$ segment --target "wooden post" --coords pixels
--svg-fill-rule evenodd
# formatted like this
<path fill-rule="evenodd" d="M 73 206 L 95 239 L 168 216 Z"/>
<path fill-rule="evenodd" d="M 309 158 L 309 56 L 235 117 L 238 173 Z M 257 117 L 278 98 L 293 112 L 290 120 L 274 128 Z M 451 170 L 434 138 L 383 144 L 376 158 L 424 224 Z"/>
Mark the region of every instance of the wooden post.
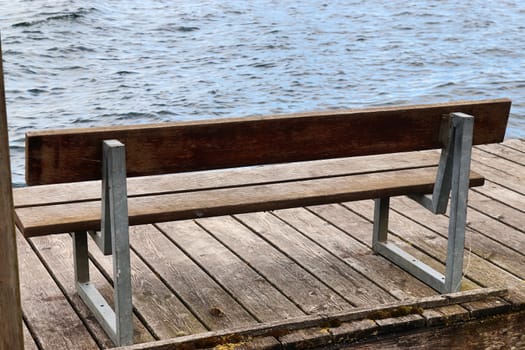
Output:
<path fill-rule="evenodd" d="M 22 314 L 20 296 L 16 239 L 16 234 L 14 222 L 14 216 L 9 148 L 6 106 L 5 99 L 5 90 L 4 86 L 1 41 L 0 43 L 0 349 L 4 349 L 23 350 Z"/>

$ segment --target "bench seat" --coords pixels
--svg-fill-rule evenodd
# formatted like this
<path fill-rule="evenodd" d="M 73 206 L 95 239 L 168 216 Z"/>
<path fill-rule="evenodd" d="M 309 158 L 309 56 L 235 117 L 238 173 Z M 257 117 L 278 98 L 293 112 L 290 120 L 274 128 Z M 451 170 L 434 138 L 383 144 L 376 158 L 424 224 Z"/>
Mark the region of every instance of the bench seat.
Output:
<path fill-rule="evenodd" d="M 432 192 L 436 176 L 439 154 L 427 151 L 388 155 L 368 156 L 277 165 L 252 167 L 133 178 L 128 179 L 128 197 L 129 223 L 133 225 L 250 212 L 396 196 L 410 194 L 426 194 Z M 35 186 L 16 189 L 14 193 L 17 226 L 26 237 L 86 230 L 100 230 L 101 211 L 100 194 L 100 180 L 76 183 Z M 470 186 L 479 186 L 483 184 L 483 177 L 471 171 Z"/>

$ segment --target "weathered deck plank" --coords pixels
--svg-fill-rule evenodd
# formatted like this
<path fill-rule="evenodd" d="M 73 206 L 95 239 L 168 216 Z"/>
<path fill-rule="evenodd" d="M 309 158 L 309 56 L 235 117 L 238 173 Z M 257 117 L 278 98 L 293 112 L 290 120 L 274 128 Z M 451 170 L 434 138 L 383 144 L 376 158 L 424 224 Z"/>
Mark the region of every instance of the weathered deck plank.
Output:
<path fill-rule="evenodd" d="M 509 140 L 505 140 L 502 144 L 513 149 L 517 150 L 521 152 L 525 152 L 525 144 L 524 139 L 520 140 L 521 139 L 507 139 Z"/>
<path fill-rule="evenodd" d="M 315 243 L 306 238 L 291 226 L 283 225 L 282 221 L 269 213 L 255 213 L 253 214 L 243 214 L 237 216 L 243 223 L 250 227 L 262 237 L 282 251 L 297 263 L 305 268 L 355 306 L 359 306 L 391 302 L 395 300 L 393 296 L 358 272 Z"/>
<path fill-rule="evenodd" d="M 247 329 L 319 315 L 351 312 L 355 305 L 368 306 L 436 295 L 434 291 L 371 251 L 371 230 L 372 202 L 363 201 L 302 208 L 277 210 L 271 213 L 242 214 L 235 217 L 220 217 L 131 227 L 133 300 L 136 314 L 136 342 L 189 336 L 236 328 Z M 278 341 L 299 345 L 332 343 L 336 339 L 350 341 L 357 336 L 414 326 L 441 327 L 494 313 L 505 313 L 525 306 L 525 191 L 524 166 L 525 140 L 509 140 L 502 144 L 476 147 L 473 153 L 473 170 L 488 178 L 484 186 L 470 191 L 463 289 L 469 290 L 484 286 L 509 288 L 508 295 L 501 299 L 483 300 L 425 310 L 421 315 L 381 320 L 360 330 L 358 323 L 344 323 L 338 327 L 296 332 L 292 335 L 253 340 L 261 345 L 282 346 Z M 97 349 L 112 345 L 74 292 L 71 238 L 67 234 L 32 238 L 29 242 L 18 236 L 25 338 L 27 349 Z M 433 215 L 409 199 L 392 199 L 391 238 L 405 249 L 436 269 L 444 269 L 448 218 Z M 434 329 L 406 333 L 395 340 L 387 338 L 373 344 L 359 345 L 359 349 L 409 346 L 420 349 L 459 344 L 450 334 L 465 335 L 471 345 L 490 341 L 484 336 L 477 338 L 479 326 L 489 324 L 482 333 L 501 336 L 506 345 L 525 341 L 515 326 L 502 321 L 522 322 L 522 313 L 502 317 L 493 323 L 470 323 L 433 335 Z M 92 278 L 102 292 L 111 300 L 112 269 L 110 257 L 104 257 L 92 243 L 90 249 Z M 283 170 L 283 176 L 293 176 L 293 166 L 287 165 Z M 426 151 L 421 161 L 436 157 Z M 331 165 L 346 171 L 340 160 Z"/>
<path fill-rule="evenodd" d="M 243 326 L 258 323 L 240 304 L 176 246 L 169 241 L 161 232 L 151 225 L 131 227 L 130 243 L 137 254 L 148 261 L 148 265 L 157 272 L 165 282 L 192 311 L 197 318 L 209 329 L 217 329 Z"/>
<path fill-rule="evenodd" d="M 39 350 L 39 349 L 29 330 L 24 322 L 23 326 L 24 348 L 26 350 Z"/>
<path fill-rule="evenodd" d="M 156 271 L 151 270 L 143 260 L 132 250 L 130 257 L 132 272 L 132 276 L 131 280 L 133 292 L 133 304 L 136 311 L 145 322 L 150 330 L 157 338 L 162 339 L 170 338 L 197 333 L 204 332 L 208 330 L 191 312 L 180 300 L 158 277 Z M 89 243 L 89 251 L 104 275 L 112 282 L 113 269 L 111 256 L 104 256 L 96 244 L 92 240 Z"/>
<path fill-rule="evenodd" d="M 382 287 L 399 300 L 416 297 L 434 295 L 435 291 L 426 285 L 413 278 L 409 274 L 386 261 L 381 257 L 373 253 L 371 249 L 312 213 L 302 208 L 275 211 L 278 217 L 327 250 L 331 252 L 350 266 Z M 348 222 L 355 226 L 355 230 L 362 230 L 364 235 L 370 235 L 372 231 L 372 225 L 356 215 L 356 218 Z"/>
<path fill-rule="evenodd" d="M 67 299 L 48 273 L 30 246 L 20 233 L 17 234 L 17 241 L 21 281 L 21 295 L 24 318 L 32 330 L 37 342 L 43 350 L 68 349 L 84 349 L 88 350 L 99 349 L 99 346 L 85 327 L 84 322 L 70 305 Z"/>
<path fill-rule="evenodd" d="M 262 276 L 276 287 L 302 310 L 307 314 L 330 313 L 352 309 L 352 305 L 346 301 L 334 291 L 321 282 L 317 278 L 297 264 L 291 259 L 265 241 L 243 225 L 230 217 L 199 219 L 198 223 L 253 268 Z"/>
<path fill-rule="evenodd" d="M 239 259 L 230 251 L 193 222 L 188 221 L 157 224 L 159 228 L 194 260 L 241 304 L 261 323 L 305 315 L 302 311 L 267 281 Z"/>
<path fill-rule="evenodd" d="M 65 294 L 69 302 L 82 319 L 85 319 L 86 325 L 99 344 L 103 347 L 108 347 L 112 345 L 112 342 L 101 327 L 96 319 L 90 317 L 92 314 L 76 292 L 73 261 L 73 243 L 71 237 L 67 234 L 53 235 L 38 237 L 30 240 L 38 251 L 43 262 L 52 272 L 52 276 Z M 113 304 L 113 288 L 99 271 L 90 262 L 90 274 L 91 282 L 95 284 L 97 288 L 110 304 Z M 145 342 L 155 340 L 141 322 L 135 316 L 134 321 L 134 342 Z"/>

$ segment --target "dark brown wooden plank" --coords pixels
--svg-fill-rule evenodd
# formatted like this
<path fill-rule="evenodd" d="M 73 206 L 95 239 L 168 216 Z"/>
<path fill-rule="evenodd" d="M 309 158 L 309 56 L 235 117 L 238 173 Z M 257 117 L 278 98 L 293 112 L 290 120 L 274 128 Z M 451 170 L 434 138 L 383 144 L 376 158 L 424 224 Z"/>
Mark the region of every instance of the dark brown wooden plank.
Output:
<path fill-rule="evenodd" d="M 178 248 L 173 244 L 158 230 L 150 225 L 131 227 L 130 234 L 130 240 L 132 247 L 148 264 L 191 310 L 194 314 L 207 328 L 212 330 L 252 325 L 258 323 L 255 319 L 207 274 Z"/>
<path fill-rule="evenodd" d="M 430 308 L 443 307 L 495 297 L 506 295 L 506 290 L 490 289 L 478 289 L 470 291 L 431 296 L 413 300 L 359 308 L 335 314 L 305 316 L 293 319 L 270 322 L 238 328 L 214 331 L 144 344 L 138 344 L 120 348 L 124 350 L 167 350 L 209 347 L 216 346 L 221 349 L 221 345 L 238 344 L 256 337 L 277 336 L 281 337 L 296 330 L 304 330 L 310 328 L 324 329 L 323 333 L 331 333 L 334 341 L 352 340 L 373 334 L 377 334 L 378 325 L 373 321 L 397 316 L 416 315 Z"/>
<path fill-rule="evenodd" d="M 525 336 L 523 332 L 523 324 L 525 324 L 525 312 L 508 314 L 486 319 L 482 321 L 473 321 L 451 327 L 435 327 L 415 332 L 411 331 L 396 334 L 386 335 L 383 339 L 373 340 L 364 344 L 354 344 L 342 349 L 349 350 L 402 349 L 410 348 L 414 350 L 435 349 L 463 349 L 467 350 L 480 349 L 518 349 L 525 348 Z"/>
<path fill-rule="evenodd" d="M 292 227 L 288 225 L 283 225 L 283 222 L 270 213 L 238 214 L 239 219 L 263 238 L 282 251 L 300 265 L 309 271 L 355 306 L 382 304 L 396 300 L 393 296 L 348 265 L 304 236 Z"/>
<path fill-rule="evenodd" d="M 181 301 L 159 278 L 135 252 L 132 249 L 130 253 L 132 293 L 134 307 L 140 316 L 146 323 L 148 328 L 160 339 L 167 339 L 192 334 L 204 332 L 208 330 L 192 313 Z M 113 268 L 111 256 L 104 256 L 96 244 L 90 240 L 89 245 L 89 251 L 92 256 L 103 273 L 112 280 Z"/>
<path fill-rule="evenodd" d="M 79 296 L 76 290 L 75 283 L 73 257 L 73 243 L 71 237 L 66 234 L 59 235 L 35 237 L 31 241 L 46 265 L 52 272 L 55 279 L 64 293 L 64 297 L 68 299 L 70 303 L 89 329 L 91 333 L 102 347 L 113 347 L 114 345 L 93 315 Z M 113 305 L 113 288 L 99 271 L 90 262 L 90 274 L 91 282 L 94 284 L 110 305 Z M 134 325 L 134 343 L 139 343 L 153 341 L 154 338 L 135 315 L 133 319 Z"/>
<path fill-rule="evenodd" d="M 199 219 L 198 223 L 237 255 L 245 261 L 275 286 L 307 314 L 321 314 L 337 312 L 351 309 L 354 307 L 332 290 L 326 286 L 311 274 L 295 263 L 288 257 L 269 244 L 239 222 L 230 217 L 218 217 L 216 218 Z"/>
<path fill-rule="evenodd" d="M 511 102 L 507 99 L 463 102 L 432 105 L 381 108 L 298 114 L 283 116 L 255 117 L 148 125 L 31 132 L 26 135 L 26 181 L 30 185 L 100 179 L 101 142 L 106 139 L 118 139 L 127 146 L 127 164 L 129 176 L 151 175 L 186 171 L 342 157 L 441 148 L 439 134 L 443 115 L 453 112 L 462 112 L 476 116 L 474 144 L 498 142 L 503 140 Z"/>
<path fill-rule="evenodd" d="M 9 147 L 7 117 L 3 71 L 2 47 L 0 41 L 0 217 L 2 221 L 0 225 L 0 313 L 2 316 L 0 323 L 0 349 L 4 349 L 23 350 L 22 315 L 19 284 L 19 276 L 16 241 L 16 236 L 13 213 L 13 201 Z"/>
<path fill-rule="evenodd" d="M 128 193 L 129 197 L 158 194 L 229 187 L 253 184 L 262 184 L 296 180 L 374 172 L 388 170 L 396 170 L 434 166 L 438 164 L 439 154 L 435 151 L 415 152 L 324 160 L 250 167 L 173 174 L 144 177 L 127 178 Z M 13 192 L 15 207 L 31 206 L 101 199 L 101 181 L 87 181 L 83 182 L 35 186 L 15 188 Z"/>
<path fill-rule="evenodd" d="M 200 227 L 192 221 L 181 221 L 160 224 L 156 225 L 189 256 L 195 261 L 242 305 L 261 322 L 272 321 L 305 315 L 302 311 L 266 280 Z"/>
<path fill-rule="evenodd" d="M 243 213 L 329 203 L 400 195 L 411 193 L 431 193 L 435 180 L 436 168 L 421 168 L 348 176 L 302 181 L 192 192 L 130 198 L 128 204 L 130 225 L 134 225 L 239 213 Z M 28 236 L 96 229 L 100 228 L 100 203 L 95 201 L 77 203 L 21 208 L 16 209 L 17 226 Z M 474 172 L 471 176 L 471 185 L 480 185 L 485 180 Z"/>
<path fill-rule="evenodd" d="M 23 310 L 26 321 L 29 323 L 35 337 L 43 350 L 67 349 L 78 350 L 82 349 L 91 350 L 100 348 L 86 328 L 82 321 L 68 302 L 66 298 L 46 270 L 22 235 L 18 234 L 17 241 L 20 260 L 21 293 Z"/>

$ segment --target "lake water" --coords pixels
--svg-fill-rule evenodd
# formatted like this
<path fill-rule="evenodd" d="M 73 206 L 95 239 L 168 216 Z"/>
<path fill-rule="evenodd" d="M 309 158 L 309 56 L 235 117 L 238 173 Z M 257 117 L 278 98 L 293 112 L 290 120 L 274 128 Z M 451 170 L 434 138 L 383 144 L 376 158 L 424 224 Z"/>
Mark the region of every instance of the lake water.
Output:
<path fill-rule="evenodd" d="M 399 104 L 428 103 L 456 100 L 508 97 L 513 100 L 508 138 L 525 137 L 525 1 L 447 0 L 440 1 L 314 0 L 295 1 L 277 0 L 182 1 L 174 0 L 91 0 L 0 0 L 0 26 L 3 42 L 5 78 L 14 182 L 17 186 L 23 183 L 23 157 L 24 133 L 30 129 L 76 127 L 182 120 Z"/>

